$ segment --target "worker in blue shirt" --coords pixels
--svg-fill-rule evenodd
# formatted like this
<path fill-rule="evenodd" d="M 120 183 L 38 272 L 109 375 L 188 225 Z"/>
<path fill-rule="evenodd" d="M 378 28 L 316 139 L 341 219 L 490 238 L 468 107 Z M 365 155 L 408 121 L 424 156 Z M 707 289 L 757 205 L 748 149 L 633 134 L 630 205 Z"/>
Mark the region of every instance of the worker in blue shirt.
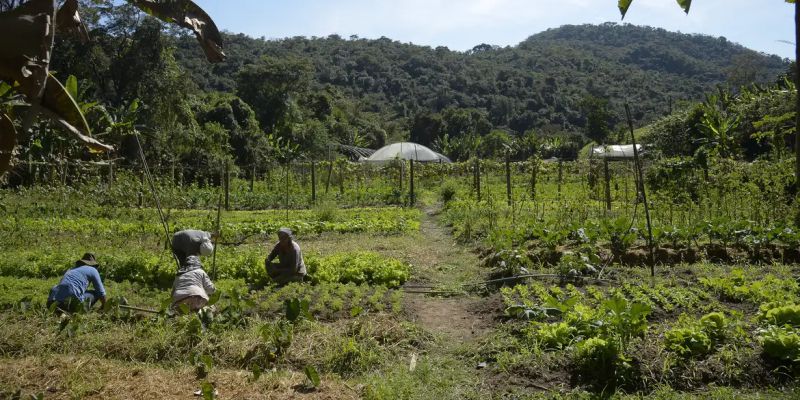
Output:
<path fill-rule="evenodd" d="M 81 259 L 75 262 L 75 267 L 67 271 L 60 283 L 52 288 L 49 295 L 47 303 L 48 309 L 53 303 L 57 303 L 57 307 L 61 310 L 71 312 L 77 311 L 81 305 L 86 309 L 90 308 L 99 300 L 101 304 L 105 304 L 106 298 L 106 293 L 101 278 L 97 269 L 98 265 L 95 256 L 91 253 L 85 253 Z M 90 282 L 93 286 L 93 290 L 88 290 Z"/>

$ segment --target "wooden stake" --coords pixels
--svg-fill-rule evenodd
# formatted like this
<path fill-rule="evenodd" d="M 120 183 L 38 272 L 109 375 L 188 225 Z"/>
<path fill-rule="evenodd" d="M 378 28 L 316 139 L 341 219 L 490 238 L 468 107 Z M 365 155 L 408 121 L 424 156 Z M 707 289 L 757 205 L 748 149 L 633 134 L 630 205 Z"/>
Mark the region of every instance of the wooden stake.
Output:
<path fill-rule="evenodd" d="M 327 195 L 329 191 L 330 183 L 333 167 L 333 162 L 334 161 L 330 160 L 329 161 L 326 184 L 325 189 L 325 194 Z"/>
<path fill-rule="evenodd" d="M 285 170 L 285 212 L 286 222 L 288 225 L 289 217 L 289 173 L 290 161 L 287 160 Z"/>
<path fill-rule="evenodd" d="M 611 212 L 611 196 L 610 179 L 609 164 L 608 159 L 604 159 L 604 172 L 605 186 L 605 190 L 606 210 Z"/>
<path fill-rule="evenodd" d="M 410 161 L 410 180 L 409 191 L 410 189 L 409 198 L 409 205 L 413 207 L 415 203 L 415 199 L 414 170 L 414 161 L 412 158 Z"/>
<path fill-rule="evenodd" d="M 316 172 L 315 174 L 316 165 L 314 161 L 312 161 L 311 164 L 311 200 L 312 204 L 316 205 Z"/>
<path fill-rule="evenodd" d="M 648 231 L 648 242 L 650 261 L 651 277 L 655 277 L 653 240 L 651 220 L 647 200 L 641 164 L 639 158 L 634 132 L 633 123 L 629 106 L 626 102 L 625 106 L 626 114 L 630 130 L 634 153 L 634 160 L 637 172 L 642 198 L 644 205 L 645 212 Z"/>
<path fill-rule="evenodd" d="M 340 195 L 344 195 L 344 181 L 345 177 L 344 176 L 344 163 L 340 163 L 339 170 L 339 189 Z"/>
<path fill-rule="evenodd" d="M 256 167 L 255 162 L 252 166 L 251 172 L 250 183 L 250 189 L 249 187 L 251 194 L 254 190 L 254 184 L 256 173 Z"/>
<path fill-rule="evenodd" d="M 227 162 L 225 164 L 223 181 L 225 197 L 225 208 L 226 210 L 230 210 L 229 196 L 229 179 L 230 181 L 229 166 Z"/>
<path fill-rule="evenodd" d="M 476 159 L 475 163 L 476 185 L 477 201 L 480 202 L 481 200 L 481 171 L 480 160 Z"/>
<path fill-rule="evenodd" d="M 563 172 L 563 160 L 559 158 L 558 163 L 558 176 L 557 187 L 558 201 L 562 200 L 561 199 L 562 186 Z"/>
<path fill-rule="evenodd" d="M 536 200 L 536 188 L 537 184 L 538 174 L 539 165 L 538 158 L 534 158 L 534 159 L 531 163 L 531 169 L 532 167 L 531 174 L 531 200 L 534 201 Z"/>
<path fill-rule="evenodd" d="M 506 151 L 505 160 L 506 185 L 507 199 L 508 206 L 512 206 L 512 193 L 511 182 L 510 159 L 510 155 L 508 151 Z"/>
<path fill-rule="evenodd" d="M 220 193 L 217 210 L 216 222 L 215 227 L 215 234 L 212 259 L 212 274 L 213 280 L 217 280 L 216 256 L 219 239 L 221 235 L 221 224 L 220 226 L 221 219 L 222 197 L 222 193 Z"/>

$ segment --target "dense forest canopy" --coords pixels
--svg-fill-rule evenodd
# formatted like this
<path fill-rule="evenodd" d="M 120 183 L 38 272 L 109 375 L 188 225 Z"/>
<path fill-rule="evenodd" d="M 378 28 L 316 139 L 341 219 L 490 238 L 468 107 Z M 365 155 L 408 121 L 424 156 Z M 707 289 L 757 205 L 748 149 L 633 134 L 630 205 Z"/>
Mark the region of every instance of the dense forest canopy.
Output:
<path fill-rule="evenodd" d="M 230 58 L 224 65 L 210 66 L 202 63 L 189 39 L 179 42 L 178 60 L 204 90 L 235 91 L 235 74 L 246 65 L 259 62 L 260 57 L 303 57 L 313 64 L 315 88 L 335 87 L 368 111 L 376 112 L 389 121 L 408 121 L 422 113 L 439 113 L 448 108 L 480 109 L 494 127 L 506 127 L 517 134 L 532 129 L 551 132 L 581 132 L 587 120 L 581 104 L 589 96 L 607 100 L 616 112 L 624 100 L 637 105 L 635 118 L 639 122 L 650 121 L 668 112 L 670 100 L 699 100 L 717 84 L 739 85 L 774 80 L 777 75 L 786 71 L 787 62 L 776 56 L 766 56 L 719 38 L 673 33 L 660 29 L 608 23 L 603 25 L 564 26 L 534 35 L 516 46 L 503 48 L 482 44 L 466 52 L 404 44 L 385 38 L 370 40 L 353 37 L 348 41 L 335 35 L 324 38 L 294 38 L 266 41 L 239 35 L 226 36 L 226 45 Z"/>
<path fill-rule="evenodd" d="M 224 34 L 226 62 L 209 64 L 193 38 L 163 25 L 128 5 L 115 5 L 105 0 L 81 1 L 92 41 L 84 44 L 67 37 L 58 37 L 51 67 L 63 82 L 71 75 L 77 76 L 79 99 L 95 134 L 115 145 L 124 161 L 135 162 L 138 148 L 130 133 L 135 129 L 141 133 L 148 158 L 159 164 L 180 163 L 194 168 L 197 175 L 213 175 L 224 163 L 233 163 L 249 171 L 251 165 L 268 160 L 328 157 L 332 143 L 376 148 L 388 142 L 408 139 L 429 145 L 454 159 L 495 156 L 509 141 L 517 144 L 519 159 L 531 155 L 537 147 L 553 149 L 552 155 L 574 157 L 576 150 L 589 141 L 613 143 L 622 125 L 622 103 L 632 103 L 635 125 L 642 126 L 668 114 L 675 105 L 699 102 L 719 85 L 734 88 L 755 83 L 772 83 L 788 70 L 788 60 L 755 52 L 721 38 L 668 32 L 662 29 L 616 24 L 565 26 L 534 35 L 515 46 L 503 47 L 481 44 L 466 52 L 401 43 L 387 38 L 372 40 L 350 37 L 256 39 L 240 34 Z M 53 135 L 54 128 L 43 122 L 22 137 L 20 159 L 43 160 L 91 157 L 79 146 L 64 146 L 71 140 Z"/>

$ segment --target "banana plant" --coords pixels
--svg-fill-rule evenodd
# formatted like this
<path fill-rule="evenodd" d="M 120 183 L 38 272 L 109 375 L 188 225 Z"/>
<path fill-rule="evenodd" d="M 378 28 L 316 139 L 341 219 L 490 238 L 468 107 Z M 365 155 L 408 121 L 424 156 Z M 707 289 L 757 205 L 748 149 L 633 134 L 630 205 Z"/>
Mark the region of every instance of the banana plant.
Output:
<path fill-rule="evenodd" d="M 798 63 L 800 56 L 800 4 L 795 0 L 785 0 L 785 3 L 794 4 L 795 14 L 795 86 L 800 88 L 800 63 Z M 795 187 L 800 183 L 800 135 L 795 134 Z M 618 0 L 618 7 L 621 13 L 623 20 L 633 0 Z M 800 126 L 800 96 L 798 96 L 795 104 L 795 126 Z M 688 14 L 691 4 L 691 0 L 676 0 L 680 7 Z M 800 223 L 800 215 L 798 215 L 798 223 Z"/>
<path fill-rule="evenodd" d="M 41 115 L 53 120 L 95 152 L 110 152 L 114 148 L 93 138 L 83 113 L 74 96 L 50 72 L 49 67 L 56 33 L 75 34 L 86 41 L 89 35 L 80 18 L 78 0 L 67 0 L 57 9 L 57 0 L 31 0 L 15 8 L 0 14 L 0 82 L 11 86 L 12 90 L 20 93 L 30 107 L 23 121 L 23 131 L 29 130 L 36 116 Z M 127 0 L 147 13 L 164 21 L 192 30 L 210 62 L 219 62 L 225 59 L 220 34 L 212 19 L 198 6 L 190 0 Z M 7 107 L 0 107 L 0 176 L 8 170 L 17 140 L 17 132 L 8 113 L 4 111 Z"/>

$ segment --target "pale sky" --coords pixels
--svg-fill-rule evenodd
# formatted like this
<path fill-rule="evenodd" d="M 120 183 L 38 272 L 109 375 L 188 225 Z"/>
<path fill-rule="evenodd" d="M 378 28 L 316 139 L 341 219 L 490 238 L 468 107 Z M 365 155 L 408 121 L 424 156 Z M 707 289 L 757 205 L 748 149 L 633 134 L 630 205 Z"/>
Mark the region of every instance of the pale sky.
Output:
<path fill-rule="evenodd" d="M 383 36 L 395 40 L 434 47 L 446 46 L 452 50 L 464 51 L 482 43 L 502 46 L 518 44 L 529 36 L 547 29 L 569 24 L 621 22 L 616 0 L 327 0 L 299 0 L 287 1 L 265 0 L 194 0 L 212 16 L 221 30 L 271 39 L 299 36 L 324 37 L 334 33 L 346 38 L 352 35 L 372 39 Z M 689 14 L 685 15 L 675 0 L 634 0 L 624 22 L 663 28 L 667 30 L 721 36 L 751 49 L 794 59 L 794 46 L 780 41 L 794 42 L 793 6 L 782 0 L 694 0 Z"/>

